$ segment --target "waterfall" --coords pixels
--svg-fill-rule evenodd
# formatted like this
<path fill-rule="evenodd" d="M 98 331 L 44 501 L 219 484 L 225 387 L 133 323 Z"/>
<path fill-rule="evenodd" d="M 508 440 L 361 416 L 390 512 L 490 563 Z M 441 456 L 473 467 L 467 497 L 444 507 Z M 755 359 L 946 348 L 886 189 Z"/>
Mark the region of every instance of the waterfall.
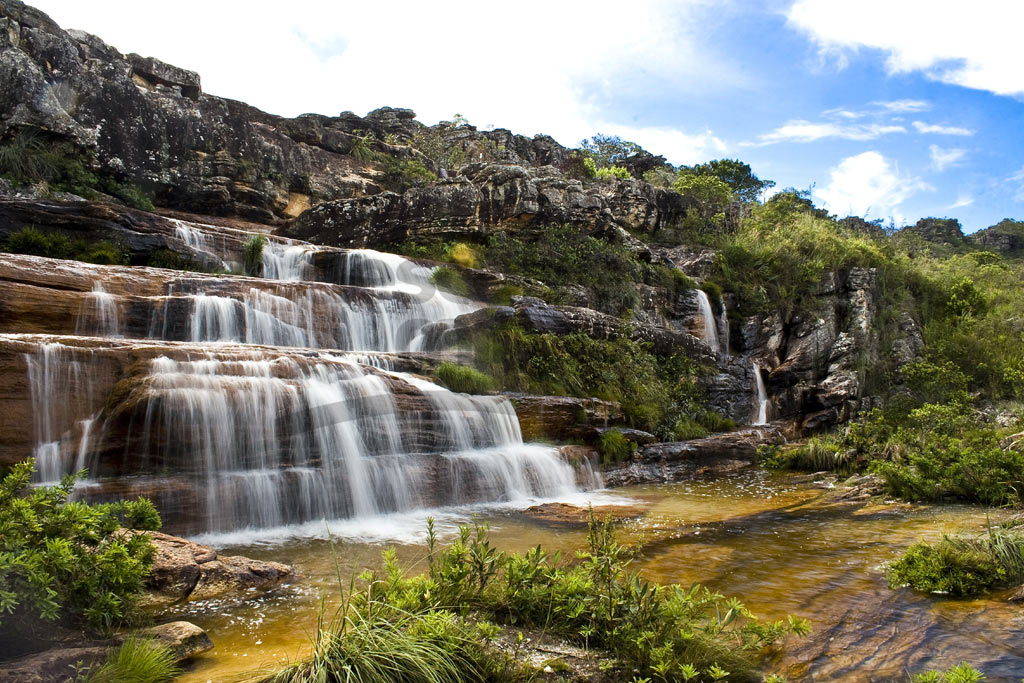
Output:
<path fill-rule="evenodd" d="M 75 442 L 87 447 L 96 408 L 88 371 L 89 353 L 73 349 L 58 343 L 48 343 L 40 346 L 35 352 L 24 356 L 27 367 L 35 435 L 35 444 L 32 454 L 36 462 L 35 482 L 53 484 L 72 471 Z M 83 460 L 84 453 L 79 449 L 77 460 Z"/>
<path fill-rule="evenodd" d="M 758 404 L 757 415 L 753 423 L 755 425 L 763 425 L 767 424 L 767 411 L 769 402 L 762 374 L 761 368 L 754 362 L 753 367 Z"/>
<path fill-rule="evenodd" d="M 721 329 L 722 334 L 719 352 L 728 360 L 730 353 L 730 330 L 725 301 L 723 300 L 721 304 L 721 309 L 718 321 L 718 329 Z"/>
<path fill-rule="evenodd" d="M 702 317 L 703 325 L 703 339 L 718 355 L 722 352 L 716 327 L 716 322 L 708 296 L 703 290 L 698 289 L 696 290 L 699 309 Z"/>
<path fill-rule="evenodd" d="M 264 246 L 262 254 L 263 276 L 268 279 L 286 281 L 301 281 L 309 279 L 309 273 L 312 268 L 312 254 L 318 250 L 311 244 L 299 244 L 284 242 L 268 241 Z"/>
<path fill-rule="evenodd" d="M 121 325 L 118 304 L 114 296 L 108 293 L 104 288 L 101 282 L 95 281 L 91 292 L 87 294 L 86 301 L 76 323 L 76 334 L 109 337 L 121 337 Z"/>
<path fill-rule="evenodd" d="M 442 506 L 561 498 L 601 484 L 587 463 L 569 464 L 554 447 L 523 443 L 516 412 L 506 397 L 458 395 L 423 378 L 393 371 L 394 354 L 429 349 L 456 316 L 479 309 L 481 304 L 440 290 L 430 282 L 435 269 L 398 256 L 369 250 L 332 250 L 301 243 L 271 242 L 264 250 L 264 279 L 184 274 L 127 298 L 124 275 L 103 270 L 83 304 L 76 322 L 78 333 L 109 338 L 74 341 L 73 345 L 42 343 L 26 356 L 35 422 L 34 451 L 39 463 L 38 481 L 55 482 L 61 475 L 87 466 L 90 479 L 79 495 L 99 499 L 139 495 L 152 497 L 170 529 L 189 534 L 289 527 L 319 520 L 356 519 Z M 205 249 L 211 236 L 181 224 L 175 235 L 192 249 Z M 146 340 L 119 336 L 149 329 Z"/>

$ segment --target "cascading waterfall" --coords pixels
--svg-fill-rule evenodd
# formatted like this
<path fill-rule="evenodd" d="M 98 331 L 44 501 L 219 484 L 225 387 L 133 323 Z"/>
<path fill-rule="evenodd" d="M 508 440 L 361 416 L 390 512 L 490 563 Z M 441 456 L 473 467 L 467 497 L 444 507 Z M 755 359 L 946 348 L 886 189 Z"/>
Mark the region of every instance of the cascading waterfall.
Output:
<path fill-rule="evenodd" d="M 719 353 L 728 359 L 730 354 L 730 328 L 727 313 L 726 305 L 723 299 L 721 306 L 721 310 L 718 320 L 718 328 L 722 333 L 720 340 L 720 349 Z"/>
<path fill-rule="evenodd" d="M 717 355 L 722 353 L 722 351 L 716 327 L 716 321 L 708 296 L 703 290 L 697 289 L 697 300 L 703 323 L 703 339 Z"/>
<path fill-rule="evenodd" d="M 131 366 L 120 380 L 116 406 L 103 395 L 68 407 L 65 386 L 88 384 L 82 359 L 65 354 L 58 343 L 26 356 L 37 422 L 36 439 L 41 482 L 86 465 L 90 472 L 89 496 L 113 479 L 155 499 L 172 528 L 190 533 L 278 527 L 323 519 L 356 518 L 444 505 L 559 497 L 601 484 L 588 465 L 569 465 L 553 447 L 524 444 L 512 404 L 502 397 L 457 395 L 425 379 L 392 371 L 388 353 L 427 349 L 456 316 L 479 309 L 479 304 L 438 290 L 430 281 L 433 270 L 394 255 L 368 250 L 331 253 L 333 271 L 314 264 L 312 244 L 271 242 L 264 250 L 264 275 L 279 281 L 246 288 L 245 281 L 186 276 L 173 281 L 166 296 L 152 297 L 146 360 Z M 115 299 L 97 284 L 82 315 L 96 321 L 101 337 L 121 334 Z M 206 246 L 201 236 L 183 231 L 177 236 L 194 248 Z"/>
<path fill-rule="evenodd" d="M 757 415 L 753 423 L 755 425 L 763 425 L 767 424 L 767 411 L 769 402 L 762 374 L 761 369 L 755 362 L 752 367 L 754 376 L 757 396 Z"/>

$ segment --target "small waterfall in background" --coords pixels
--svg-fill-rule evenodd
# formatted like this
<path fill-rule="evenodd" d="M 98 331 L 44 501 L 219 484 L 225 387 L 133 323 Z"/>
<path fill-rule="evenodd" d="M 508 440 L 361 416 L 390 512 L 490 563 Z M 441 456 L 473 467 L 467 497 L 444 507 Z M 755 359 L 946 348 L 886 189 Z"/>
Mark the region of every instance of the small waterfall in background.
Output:
<path fill-rule="evenodd" d="M 719 340 L 716 321 L 708 296 L 703 290 L 696 289 L 699 309 L 703 320 L 703 339 L 717 354 L 721 355 L 722 349 Z"/>
<path fill-rule="evenodd" d="M 725 301 L 723 300 L 721 304 L 721 311 L 718 320 L 718 328 L 722 333 L 719 353 L 728 359 L 730 354 L 730 329 Z"/>
<path fill-rule="evenodd" d="M 753 423 L 755 425 L 763 425 L 767 424 L 767 412 L 769 400 L 767 394 L 762 374 L 761 368 L 755 363 L 753 366 L 753 372 L 755 379 L 757 398 L 757 415 Z"/>
<path fill-rule="evenodd" d="M 36 419 L 35 453 L 41 482 L 56 482 L 61 475 L 88 466 L 90 480 L 86 495 L 101 495 L 105 481 L 120 495 L 151 495 L 172 528 L 194 534 L 280 527 L 327 519 L 358 518 L 441 506 L 564 497 L 601 484 L 587 463 L 571 465 L 551 446 L 524 444 L 513 405 L 504 397 L 458 395 L 426 379 L 392 370 L 392 359 L 379 354 L 429 350 L 458 315 L 478 310 L 482 304 L 441 291 L 430 282 L 434 269 L 398 256 L 370 250 L 325 250 L 306 244 L 269 241 L 263 249 L 264 279 L 184 275 L 167 283 L 165 295 L 136 295 L 130 304 L 135 320 L 126 325 L 117 307 L 125 301 L 107 292 L 99 280 L 83 302 L 79 333 L 112 338 L 106 347 L 46 344 L 26 356 Z M 89 355 L 95 347 L 119 360 L 92 402 Z M 209 251 L 210 239 L 194 226 L 178 224 L 175 236 L 196 251 Z M 129 329 L 149 329 L 147 340 L 116 339 Z"/>
<path fill-rule="evenodd" d="M 95 281 L 92 290 L 88 295 L 76 323 L 76 334 L 85 336 L 120 337 L 121 333 L 120 315 L 116 298 L 105 290 L 101 282 Z"/>

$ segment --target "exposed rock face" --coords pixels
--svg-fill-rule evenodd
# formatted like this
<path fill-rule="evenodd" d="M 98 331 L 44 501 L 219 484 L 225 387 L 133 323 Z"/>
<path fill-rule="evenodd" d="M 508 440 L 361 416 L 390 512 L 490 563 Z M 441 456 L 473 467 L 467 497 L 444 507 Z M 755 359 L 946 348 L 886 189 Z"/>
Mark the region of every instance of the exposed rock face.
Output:
<path fill-rule="evenodd" d="M 971 234 L 968 239 L 978 245 L 992 249 L 1006 255 L 1016 255 L 1024 251 L 1024 222 L 1009 219 L 1005 219 L 998 224 Z"/>
<path fill-rule="evenodd" d="M 782 442 L 781 432 L 773 428 L 753 428 L 735 432 L 718 434 L 701 439 L 681 442 L 653 444 L 641 447 L 628 462 L 607 469 L 605 473 L 605 484 L 611 486 L 620 486 L 644 483 L 669 483 L 683 480 L 701 474 L 729 472 L 753 465 L 757 449 L 761 445 Z"/>
<path fill-rule="evenodd" d="M 508 394 L 512 399 L 525 440 L 547 440 L 568 441 L 589 437 L 597 428 L 620 422 L 624 417 L 618 404 L 593 398 L 583 398 L 552 396 L 535 396 L 520 394 Z"/>
<path fill-rule="evenodd" d="M 220 556 L 213 548 L 159 532 L 147 532 L 156 548 L 155 561 L 147 582 L 148 601 L 155 604 L 205 599 L 251 590 L 265 590 L 296 578 L 297 574 L 293 567 L 280 563 L 255 560 L 240 556 Z M 195 633 L 184 639 L 193 642 Z M 171 629 L 180 636 L 181 628 Z M 196 647 L 194 641 L 189 647 Z"/>
<path fill-rule="evenodd" d="M 959 246 L 965 244 L 965 239 L 959 220 L 946 218 L 922 218 L 914 225 L 903 228 L 907 231 L 918 235 L 929 242 L 951 246 Z"/>
<path fill-rule="evenodd" d="M 279 230 L 282 235 L 338 246 L 383 248 L 410 239 L 439 238 L 474 238 L 498 230 L 519 230 L 553 224 L 569 223 L 596 229 L 614 228 L 651 233 L 685 214 L 688 204 L 680 195 L 653 187 L 641 181 L 625 180 L 586 185 L 567 177 L 552 166 L 531 167 L 508 164 L 471 164 L 454 180 L 407 192 L 403 195 L 388 193 L 372 197 L 346 199 L 324 203 L 304 213 L 289 225 Z"/>
<path fill-rule="evenodd" d="M 868 371 L 884 361 L 896 369 L 913 360 L 923 346 L 919 325 L 908 312 L 900 315 L 894 338 L 888 340 L 889 347 L 883 359 L 878 321 L 881 302 L 876 272 L 872 269 L 855 268 L 847 272 L 830 274 L 822 284 L 817 297 L 804 310 L 785 319 L 778 313 L 749 319 L 742 324 L 736 346 L 762 368 L 770 398 L 769 419 L 796 420 L 792 432 L 796 434 L 813 433 L 850 419 L 860 410 L 872 407 L 877 400 L 866 394 Z M 752 379 L 742 379 L 742 374 L 750 370 L 730 364 L 729 370 L 713 383 L 712 403 L 726 414 L 736 414 L 737 410 L 725 411 L 721 403 L 735 402 L 739 385 L 746 381 L 752 396 Z"/>

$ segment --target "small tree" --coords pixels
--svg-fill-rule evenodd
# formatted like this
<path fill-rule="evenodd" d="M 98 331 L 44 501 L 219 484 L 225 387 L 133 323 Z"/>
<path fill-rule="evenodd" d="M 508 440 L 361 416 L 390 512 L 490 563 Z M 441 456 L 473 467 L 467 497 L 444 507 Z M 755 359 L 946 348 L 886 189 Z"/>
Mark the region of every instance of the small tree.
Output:
<path fill-rule="evenodd" d="M 729 186 L 723 181 L 716 177 L 707 175 L 683 174 L 676 181 L 673 186 L 674 190 L 695 203 L 702 218 L 708 220 L 715 214 L 723 211 L 733 196 Z"/>

